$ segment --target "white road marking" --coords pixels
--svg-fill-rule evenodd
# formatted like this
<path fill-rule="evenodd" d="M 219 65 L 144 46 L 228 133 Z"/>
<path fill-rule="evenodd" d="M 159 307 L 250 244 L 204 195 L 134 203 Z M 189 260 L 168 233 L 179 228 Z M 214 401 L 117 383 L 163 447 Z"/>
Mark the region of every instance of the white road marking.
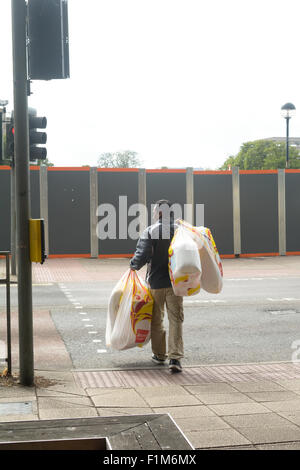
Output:
<path fill-rule="evenodd" d="M 279 280 L 279 278 L 275 277 L 263 277 L 265 278 L 258 277 L 254 277 L 252 278 L 224 278 L 224 281 L 255 281 L 260 280 L 258 281 L 267 280 Z"/>
<path fill-rule="evenodd" d="M 289 301 L 300 301 L 300 299 L 294 298 L 276 298 L 278 299 L 272 298 L 267 298 L 266 300 L 274 302 Z"/>
<path fill-rule="evenodd" d="M 99 339 L 94 339 L 93 342 L 96 343 L 100 343 L 103 341 Z"/>
<path fill-rule="evenodd" d="M 33 287 L 40 286 L 51 286 L 54 284 L 52 283 L 33 283 L 32 285 Z M 10 286 L 10 288 L 16 287 L 19 285 L 16 283 L 11 283 Z M 5 288 L 6 286 L 6 284 L 2 284 L 1 283 L 0 288 L 2 287 Z"/>
<path fill-rule="evenodd" d="M 98 334 L 98 332 L 96 331 L 90 331 L 87 333 L 92 334 Z"/>
<path fill-rule="evenodd" d="M 99 349 L 98 348 L 97 353 L 105 353 L 108 351 L 105 349 Z"/>
<path fill-rule="evenodd" d="M 224 300 L 184 300 L 184 304 L 191 304 L 208 303 L 226 303 L 226 301 Z"/>
<path fill-rule="evenodd" d="M 295 313 L 297 312 L 295 310 L 291 310 L 277 311 L 276 310 L 268 312 L 274 315 L 281 315 Z"/>

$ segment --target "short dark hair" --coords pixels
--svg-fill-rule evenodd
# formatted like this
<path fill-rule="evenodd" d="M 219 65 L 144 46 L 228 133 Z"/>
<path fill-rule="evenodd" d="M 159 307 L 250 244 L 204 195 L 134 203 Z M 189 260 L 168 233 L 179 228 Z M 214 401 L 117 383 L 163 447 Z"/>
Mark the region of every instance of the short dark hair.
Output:
<path fill-rule="evenodd" d="M 171 207 L 171 203 L 170 201 L 165 199 L 160 199 L 162 200 L 159 200 L 154 204 L 158 206 L 159 209 L 162 205 L 168 205 L 168 207 Z"/>
<path fill-rule="evenodd" d="M 166 208 L 167 206 L 170 210 L 172 206 L 172 204 L 169 200 L 165 199 L 160 199 L 162 200 L 158 200 L 155 205 L 158 213 L 158 217 L 161 218 L 162 218 L 163 214 L 163 209 L 167 210 L 168 211 Z M 170 219 L 172 219 L 174 218 L 174 214 L 173 210 L 171 210 L 168 212 Z"/>

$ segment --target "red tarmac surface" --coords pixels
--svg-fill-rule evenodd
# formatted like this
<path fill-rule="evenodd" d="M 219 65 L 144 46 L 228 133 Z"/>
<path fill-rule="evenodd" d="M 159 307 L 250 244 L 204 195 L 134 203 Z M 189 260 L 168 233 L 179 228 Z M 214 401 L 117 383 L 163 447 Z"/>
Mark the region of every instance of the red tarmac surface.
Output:
<path fill-rule="evenodd" d="M 105 281 L 117 281 L 129 266 L 129 259 L 96 259 L 80 258 L 76 259 L 70 258 L 54 258 L 46 261 L 44 265 L 37 264 L 33 264 L 33 282 L 37 283 L 58 282 Z M 293 256 L 281 257 L 278 256 L 274 257 L 250 258 L 223 259 L 222 261 L 225 279 L 236 278 L 263 277 L 295 277 L 300 275 L 300 256 Z"/>

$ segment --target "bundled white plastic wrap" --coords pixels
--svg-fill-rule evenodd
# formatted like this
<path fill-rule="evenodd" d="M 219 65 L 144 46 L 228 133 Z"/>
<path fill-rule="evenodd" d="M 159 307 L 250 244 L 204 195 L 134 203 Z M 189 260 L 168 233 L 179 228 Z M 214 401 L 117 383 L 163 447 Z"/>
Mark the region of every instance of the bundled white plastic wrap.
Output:
<path fill-rule="evenodd" d="M 169 249 L 169 272 L 174 294 L 180 296 L 189 296 L 197 294 L 200 290 L 200 282 L 202 270 L 201 267 L 201 263 L 198 246 L 183 225 L 180 225 L 177 229 L 171 242 Z"/>
<path fill-rule="evenodd" d="M 148 288 L 135 271 L 128 270 L 122 277 L 113 290 L 109 301 L 106 328 L 106 345 L 117 350 L 122 350 L 147 344 L 150 339 L 153 304 L 153 299 Z"/>
<path fill-rule="evenodd" d="M 221 292 L 223 285 L 223 270 L 221 260 L 217 248 L 210 230 L 205 227 L 195 227 L 182 220 L 177 220 L 179 226 L 174 235 L 169 248 L 169 271 L 173 289 L 176 295 L 185 296 L 189 296 L 197 294 L 201 288 L 210 293 L 217 293 Z"/>
<path fill-rule="evenodd" d="M 198 239 L 199 252 L 202 266 L 201 286 L 206 292 L 216 294 L 221 292 L 223 285 L 223 269 L 222 264 L 217 248 L 210 230 L 205 227 L 194 227 L 197 234 L 196 238 Z"/>

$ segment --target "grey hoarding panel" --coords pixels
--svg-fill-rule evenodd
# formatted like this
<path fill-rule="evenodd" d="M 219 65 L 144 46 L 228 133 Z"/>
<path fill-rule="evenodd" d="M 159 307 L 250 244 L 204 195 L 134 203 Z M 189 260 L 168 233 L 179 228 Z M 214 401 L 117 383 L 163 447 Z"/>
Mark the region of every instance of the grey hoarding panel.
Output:
<path fill-rule="evenodd" d="M 181 204 L 182 214 L 184 214 L 184 205 L 186 202 L 186 172 L 174 172 L 166 173 L 146 172 L 146 196 L 148 215 L 148 225 L 150 225 L 152 216 L 151 205 L 155 204 L 156 200 L 165 199 L 169 200 L 172 204 L 177 203 Z"/>
<path fill-rule="evenodd" d="M 36 219 L 40 218 L 40 196 L 39 175 L 39 170 L 31 170 L 30 173 L 30 187 L 31 195 L 30 193 L 31 199 L 31 218 L 36 218 Z"/>
<path fill-rule="evenodd" d="M 278 225 L 278 181 L 277 174 L 240 174 L 240 199 L 241 221 L 241 245 L 242 253 L 278 253 L 279 248 Z"/>
<path fill-rule="evenodd" d="M 10 251 L 10 170 L 0 170 L 0 251 Z"/>
<path fill-rule="evenodd" d="M 10 250 L 10 233 L 11 229 L 10 224 L 10 206 L 11 196 L 10 192 L 11 174 L 10 170 L 0 170 L 0 191 L 1 195 L 0 200 L 0 251 Z M 30 184 L 31 206 L 31 218 L 40 218 L 40 209 L 39 186 L 39 170 L 30 170 Z"/>
<path fill-rule="evenodd" d="M 223 175 L 219 174 L 194 174 L 194 204 L 204 204 L 204 226 L 208 227 L 211 231 L 220 254 L 233 254 L 234 250 L 233 245 L 233 206 L 232 183 L 232 174 L 227 174 Z"/>
<path fill-rule="evenodd" d="M 127 216 L 127 209 L 133 204 L 138 204 L 138 172 L 134 171 L 98 171 L 98 205 L 109 204 L 114 208 L 116 217 L 115 218 L 116 223 L 115 238 L 99 239 L 99 255 L 133 254 L 137 241 L 129 238 L 127 234 L 128 224 L 135 219 L 138 214 L 135 216 Z M 108 212 L 103 212 L 103 215 L 98 215 L 98 227 L 101 227 L 101 220 L 105 221 Z M 120 216 L 119 205 L 122 212 L 123 219 L 125 223 L 121 226 L 119 224 L 119 214 Z M 107 226 L 104 226 L 100 232 L 107 232 Z M 123 201 L 124 207 L 120 205 L 120 201 Z M 104 210 L 106 206 L 102 206 Z M 119 199 L 123 196 L 122 200 Z"/>
<path fill-rule="evenodd" d="M 286 191 L 286 246 L 287 252 L 300 252 L 300 173 L 286 173 L 285 175 L 286 181 L 285 185 Z"/>
<path fill-rule="evenodd" d="M 90 202 L 89 179 L 89 171 L 71 171 L 73 170 L 53 171 L 48 170 L 48 206 L 49 228 L 49 254 L 90 254 Z"/>

